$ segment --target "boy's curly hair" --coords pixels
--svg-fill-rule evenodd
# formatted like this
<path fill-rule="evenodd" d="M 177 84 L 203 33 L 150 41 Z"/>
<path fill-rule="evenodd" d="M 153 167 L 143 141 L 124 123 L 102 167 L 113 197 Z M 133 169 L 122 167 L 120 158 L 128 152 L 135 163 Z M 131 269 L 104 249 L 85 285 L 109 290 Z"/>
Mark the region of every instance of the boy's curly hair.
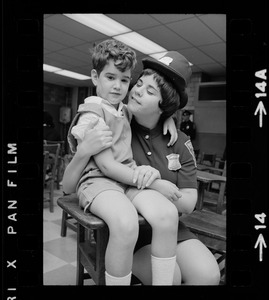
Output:
<path fill-rule="evenodd" d="M 97 72 L 99 76 L 100 73 L 108 62 L 108 60 L 113 59 L 115 64 L 116 68 L 122 72 L 124 72 L 129 69 L 133 70 L 137 62 L 136 57 L 136 53 L 129 47 L 123 43 L 119 41 L 113 39 L 109 39 L 102 42 L 96 45 L 93 49 L 92 54 L 92 59 L 93 67 Z"/>

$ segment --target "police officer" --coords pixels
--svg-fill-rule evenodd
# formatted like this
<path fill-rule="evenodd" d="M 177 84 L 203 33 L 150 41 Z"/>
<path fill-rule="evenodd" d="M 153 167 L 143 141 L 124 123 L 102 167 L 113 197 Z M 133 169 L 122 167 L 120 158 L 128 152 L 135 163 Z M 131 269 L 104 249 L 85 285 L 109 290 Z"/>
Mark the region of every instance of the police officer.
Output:
<path fill-rule="evenodd" d="M 196 129 L 194 122 L 193 123 L 190 119 L 191 112 L 187 110 L 185 110 L 182 114 L 182 121 L 180 125 L 180 130 L 186 134 L 186 135 L 190 137 L 191 141 L 193 141 L 195 139 Z"/>

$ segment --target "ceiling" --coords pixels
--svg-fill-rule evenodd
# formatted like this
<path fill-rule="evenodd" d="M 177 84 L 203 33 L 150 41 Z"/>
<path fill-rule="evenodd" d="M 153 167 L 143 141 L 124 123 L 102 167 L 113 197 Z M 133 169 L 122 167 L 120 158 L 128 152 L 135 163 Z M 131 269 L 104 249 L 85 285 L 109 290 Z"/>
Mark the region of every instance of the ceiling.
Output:
<path fill-rule="evenodd" d="M 117 21 L 160 45 L 168 50 L 175 50 L 179 52 L 183 55 L 193 64 L 192 68 L 193 72 L 202 72 L 208 75 L 214 80 L 226 77 L 226 18 L 225 14 L 105 14 L 109 17 Z M 61 14 L 46 14 L 44 17 L 44 63 L 50 65 L 89 76 L 92 68 L 89 50 L 95 44 L 110 37 L 83 25 Z M 51 83 L 68 87 L 78 86 L 82 87 L 92 85 L 91 80 L 78 80 L 48 72 L 44 72 L 44 82 Z M 135 81 L 142 69 L 141 59 L 147 56 L 136 50 L 138 63 L 136 68 L 133 73 L 133 78 Z"/>

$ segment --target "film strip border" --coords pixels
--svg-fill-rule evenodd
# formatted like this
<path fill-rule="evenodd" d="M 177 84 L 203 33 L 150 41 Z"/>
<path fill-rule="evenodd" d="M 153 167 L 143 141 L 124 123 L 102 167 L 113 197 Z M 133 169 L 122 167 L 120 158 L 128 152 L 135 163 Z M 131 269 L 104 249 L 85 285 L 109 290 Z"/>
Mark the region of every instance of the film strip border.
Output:
<path fill-rule="evenodd" d="M 3 14 L 3 41 L 4 41 L 2 66 L 4 71 L 3 77 L 2 108 L 3 131 L 2 138 L 3 160 L 2 227 L 3 251 L 2 255 L 3 271 L 3 278 L 2 299 L 30 299 L 29 294 L 36 295 L 36 288 L 42 286 L 43 282 L 42 272 L 43 268 L 43 237 L 42 233 L 43 213 L 42 161 L 43 109 L 42 101 L 43 79 L 42 61 L 43 45 L 43 31 L 42 14 L 22 14 L 14 9 L 14 14 Z"/>
<path fill-rule="evenodd" d="M 19 15 L 4 15 L 5 26 L 4 31 L 4 56 L 3 101 L 2 105 L 4 126 L 3 137 L 3 198 L 2 202 L 3 222 L 2 234 L 4 247 L 2 257 L 4 275 L 3 299 L 35 299 L 41 288 L 44 296 L 49 287 L 43 287 L 42 231 L 43 219 L 42 166 L 42 133 L 43 89 L 42 65 L 43 39 L 42 14 Z M 255 293 L 264 292 L 268 281 L 266 266 L 268 261 L 267 252 L 268 237 L 267 232 L 268 165 L 267 114 L 256 113 L 258 105 L 262 100 L 265 113 L 267 109 L 267 95 L 263 97 L 255 97 L 257 93 L 267 93 L 267 89 L 259 90 L 258 83 L 267 82 L 267 73 L 261 70 L 267 69 L 267 41 L 265 36 L 264 19 L 236 18 L 227 14 L 227 40 L 228 76 L 227 107 L 228 111 L 227 128 L 228 133 L 227 138 L 227 202 L 228 206 L 227 213 L 227 283 L 222 293 L 246 295 L 254 288 Z"/>
<path fill-rule="evenodd" d="M 227 226 L 228 255 L 227 264 L 227 283 L 234 287 L 246 287 L 251 288 L 256 287 L 256 293 L 260 294 L 265 287 L 268 276 L 266 269 L 268 259 L 267 254 L 267 213 L 268 207 L 267 203 L 268 159 L 268 148 L 267 93 L 266 89 L 267 81 L 267 43 L 264 27 L 265 21 L 260 14 L 259 18 L 246 17 L 242 18 L 229 18 L 228 23 L 228 50 L 227 54 L 228 62 L 228 95 L 227 99 L 228 117 L 227 128 L 228 136 L 227 140 L 228 144 L 227 158 L 228 164 L 227 177 L 228 185 L 227 203 L 228 201 Z"/>

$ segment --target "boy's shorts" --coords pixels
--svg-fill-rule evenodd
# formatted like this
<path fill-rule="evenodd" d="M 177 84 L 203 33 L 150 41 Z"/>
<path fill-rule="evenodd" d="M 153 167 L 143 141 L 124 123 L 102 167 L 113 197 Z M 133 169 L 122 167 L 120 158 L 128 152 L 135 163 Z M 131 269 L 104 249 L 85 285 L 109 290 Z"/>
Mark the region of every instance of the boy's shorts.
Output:
<path fill-rule="evenodd" d="M 82 182 L 77 191 L 77 194 L 79 199 L 79 203 L 80 205 L 84 210 L 85 211 L 90 208 L 91 205 L 96 196 L 102 192 L 109 190 L 115 190 L 120 192 L 124 194 L 132 201 L 134 198 L 140 191 L 135 187 L 130 186 L 122 183 L 116 182 L 116 181 L 109 178 L 103 177 L 95 177 L 93 178 L 88 178 L 86 181 Z"/>

